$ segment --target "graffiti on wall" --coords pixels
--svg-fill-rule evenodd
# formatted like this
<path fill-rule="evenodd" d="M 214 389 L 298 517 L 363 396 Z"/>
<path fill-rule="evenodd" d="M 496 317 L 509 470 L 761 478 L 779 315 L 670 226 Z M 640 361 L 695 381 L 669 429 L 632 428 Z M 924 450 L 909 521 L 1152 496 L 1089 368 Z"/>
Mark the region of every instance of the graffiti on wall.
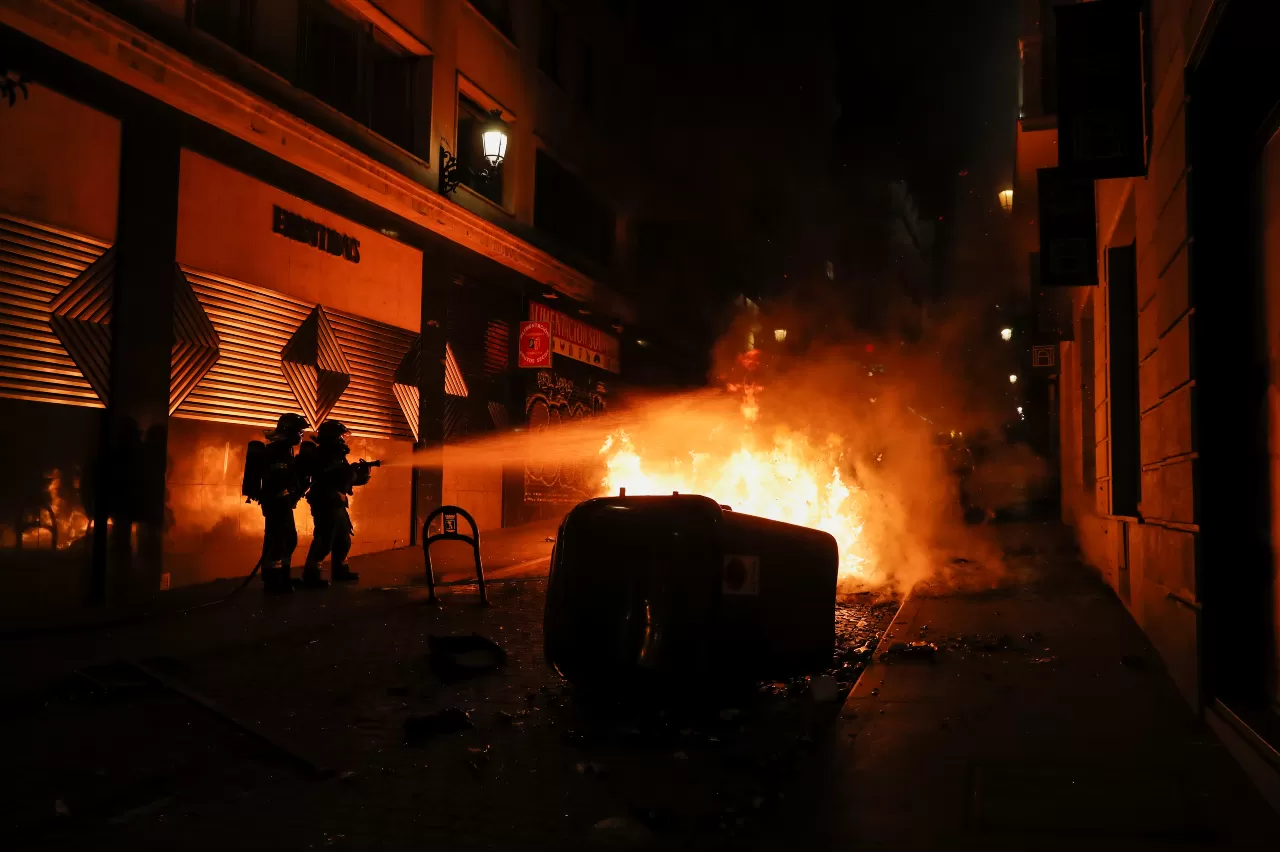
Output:
<path fill-rule="evenodd" d="M 581 421 L 603 413 L 606 407 L 606 389 L 603 383 L 576 380 L 547 369 L 536 373 L 526 394 L 525 413 L 529 432 L 534 435 L 553 430 L 562 425 Z M 525 501 L 545 503 L 574 503 L 595 496 L 601 473 L 594 463 L 569 464 L 550 456 L 539 458 L 535 450 L 525 467 L 524 483 Z"/>

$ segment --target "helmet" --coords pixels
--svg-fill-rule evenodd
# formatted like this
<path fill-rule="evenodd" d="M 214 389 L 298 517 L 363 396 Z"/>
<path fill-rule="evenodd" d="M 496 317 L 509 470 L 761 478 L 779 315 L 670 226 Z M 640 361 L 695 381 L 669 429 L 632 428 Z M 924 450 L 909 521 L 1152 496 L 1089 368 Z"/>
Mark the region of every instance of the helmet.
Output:
<path fill-rule="evenodd" d="M 351 431 L 341 422 L 331 420 L 327 420 L 317 429 L 317 437 L 322 442 L 332 442 L 340 439 Z"/>
<path fill-rule="evenodd" d="M 306 418 L 296 413 L 286 413 L 279 416 L 275 429 L 267 433 L 268 438 L 272 439 L 282 437 L 292 436 L 300 439 L 303 432 L 309 428 L 309 424 Z"/>

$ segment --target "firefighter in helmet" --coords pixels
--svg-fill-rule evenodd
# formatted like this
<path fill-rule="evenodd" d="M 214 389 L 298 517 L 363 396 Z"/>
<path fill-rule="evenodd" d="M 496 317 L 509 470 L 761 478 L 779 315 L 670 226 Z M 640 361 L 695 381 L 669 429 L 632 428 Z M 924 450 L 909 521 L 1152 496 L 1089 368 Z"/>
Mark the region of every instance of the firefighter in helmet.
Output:
<path fill-rule="evenodd" d="M 291 561 L 298 539 L 293 510 L 307 489 L 306 479 L 300 471 L 295 451 L 302 442 L 303 433 L 310 426 L 302 415 L 289 413 L 280 416 L 275 429 L 267 432 L 265 447 L 255 441 L 260 458 L 256 463 L 259 473 L 254 477 L 260 484 L 258 498 L 265 520 L 264 544 L 261 564 L 264 590 L 269 593 L 286 593 L 292 591 Z M 252 445 L 250 454 L 256 453 Z"/>
<path fill-rule="evenodd" d="M 313 539 L 303 573 L 303 585 L 314 588 L 329 586 L 320 573 L 320 566 L 326 556 L 331 556 L 331 576 L 334 582 L 356 581 L 359 576 L 348 567 L 347 560 L 354 531 L 348 510 L 353 488 L 369 483 L 372 468 L 379 463 L 361 460 L 353 464 L 346 459 L 350 451 L 345 439 L 350 431 L 340 422 L 330 420 L 322 423 L 317 431 L 317 446 L 310 469 L 311 483 L 307 498 L 310 505 L 314 523 Z"/>

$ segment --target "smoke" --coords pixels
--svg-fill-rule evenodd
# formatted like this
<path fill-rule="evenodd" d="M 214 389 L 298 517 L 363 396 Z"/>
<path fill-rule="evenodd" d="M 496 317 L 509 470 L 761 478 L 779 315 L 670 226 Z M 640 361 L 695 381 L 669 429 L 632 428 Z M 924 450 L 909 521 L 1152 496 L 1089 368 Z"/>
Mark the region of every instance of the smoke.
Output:
<path fill-rule="evenodd" d="M 965 524 L 954 457 L 938 438 L 998 434 L 1007 405 L 996 381 L 973 382 L 974 373 L 1001 376 L 1000 352 L 975 352 L 973 323 L 963 311 L 933 324 L 915 344 L 861 335 L 819 300 L 810 299 L 807 310 L 784 306 L 772 312 L 746 311 L 734 321 L 713 352 L 713 374 L 707 390 L 664 396 L 629 395 L 608 414 L 540 431 L 514 430 L 443 447 L 445 464 L 462 468 L 585 464 L 599 466 L 601 494 L 607 489 L 602 447 L 610 436 L 626 435 L 629 468 L 611 470 L 612 482 L 641 486 L 627 477 L 641 478 L 650 493 L 698 490 L 742 510 L 807 524 L 809 516 L 791 514 L 795 501 L 825 502 L 834 464 L 838 488 L 849 487 L 857 508 L 858 530 L 836 540 L 857 553 L 860 571 L 842 574 L 842 588 L 905 592 L 922 582 L 951 586 L 999 584 L 1003 572 L 1000 551 L 988 527 Z M 1045 464 L 1026 448 L 997 443 L 965 485 L 972 501 L 993 508 L 1015 502 L 1017 483 L 1033 485 L 1048 474 Z M 745 447 L 757 469 L 761 459 L 780 470 L 745 474 L 733 459 Z M 438 464 L 440 447 L 397 461 L 402 464 Z M 842 514 L 821 516 L 824 530 L 845 520 Z"/>

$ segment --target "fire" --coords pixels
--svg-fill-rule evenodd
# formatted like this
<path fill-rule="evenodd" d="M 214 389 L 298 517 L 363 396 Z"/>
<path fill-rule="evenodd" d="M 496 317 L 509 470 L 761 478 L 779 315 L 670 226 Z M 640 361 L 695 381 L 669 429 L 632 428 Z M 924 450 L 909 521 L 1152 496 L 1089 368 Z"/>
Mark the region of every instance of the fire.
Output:
<path fill-rule="evenodd" d="M 609 435 L 600 451 L 607 471 L 602 484 L 604 494 L 617 494 L 623 487 L 629 495 L 659 495 L 677 492 L 709 496 L 736 511 L 823 530 L 835 537 L 840 553 L 840 574 L 842 581 L 870 585 L 875 581 L 862 533 L 867 500 L 865 493 L 841 475 L 841 441 L 834 437 L 817 446 L 801 433 L 780 430 L 765 440 L 752 425 L 759 410 L 754 393 L 746 393 L 741 410 L 748 426 L 734 439 L 707 437 L 707 447 L 689 450 L 686 458 L 643 459 L 630 434 L 622 429 Z"/>
<path fill-rule="evenodd" d="M 61 470 L 55 469 L 50 476 L 49 488 L 50 506 L 54 518 L 59 529 L 57 548 L 67 548 L 84 538 L 90 527 L 90 521 L 80 505 L 63 496 L 64 487 Z M 80 485 L 79 480 L 73 480 L 72 489 L 78 492 Z"/>
<path fill-rule="evenodd" d="M 37 549 L 46 548 L 60 550 L 69 548 L 84 538 L 91 526 L 91 522 L 80 505 L 66 496 L 66 492 L 77 493 L 80 487 L 79 481 L 73 479 L 68 490 L 61 471 L 54 469 L 45 476 L 46 488 L 45 501 L 25 511 L 17 530 L 16 546 L 25 549 Z"/>

